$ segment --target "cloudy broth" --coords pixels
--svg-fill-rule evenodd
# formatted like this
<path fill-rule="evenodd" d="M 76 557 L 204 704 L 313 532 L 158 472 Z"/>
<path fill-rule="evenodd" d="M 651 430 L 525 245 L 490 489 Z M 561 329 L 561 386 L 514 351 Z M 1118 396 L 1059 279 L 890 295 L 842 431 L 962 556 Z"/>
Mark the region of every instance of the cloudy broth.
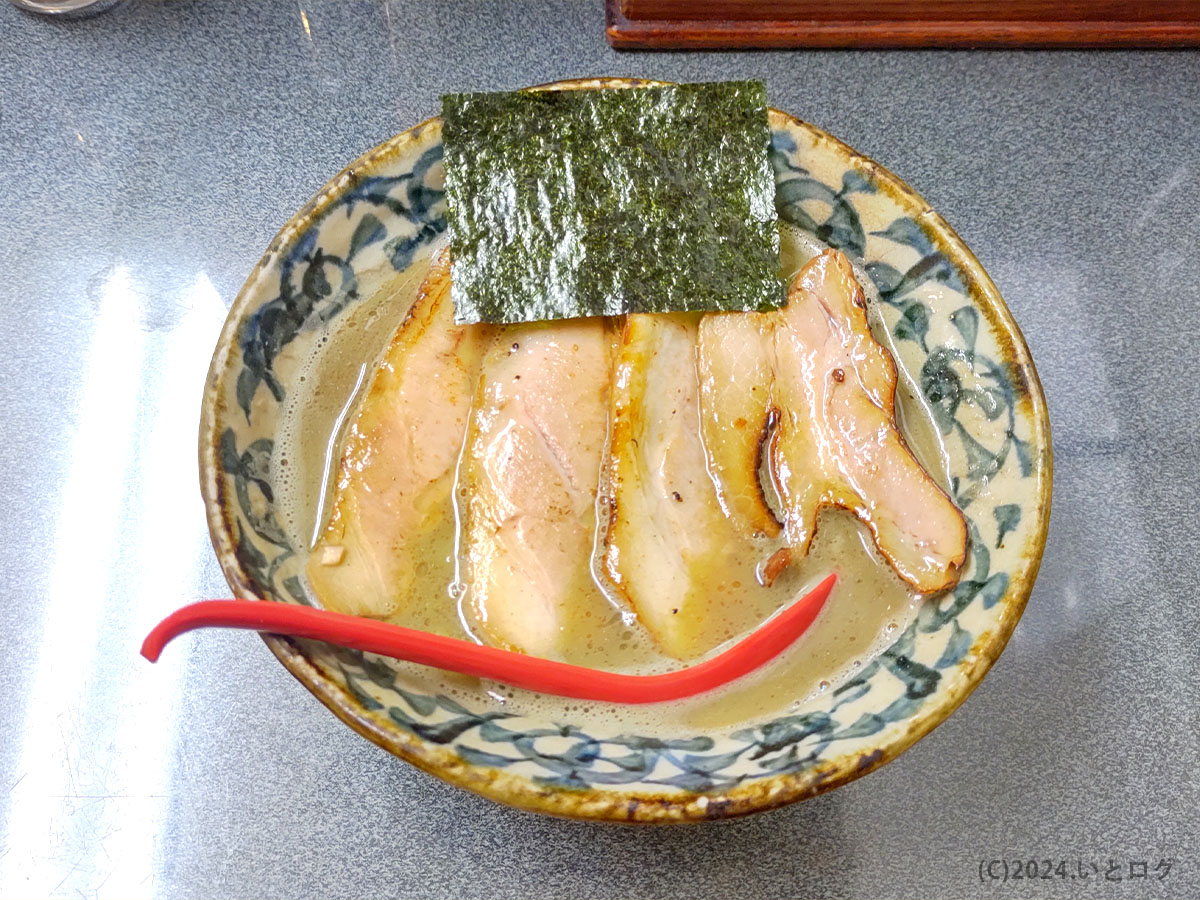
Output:
<path fill-rule="evenodd" d="M 755 575 L 778 544 L 765 540 L 732 546 L 714 565 L 713 610 L 723 649 L 835 571 L 840 576 L 837 589 L 809 631 L 773 662 L 733 684 L 689 700 L 645 706 L 619 706 L 544 696 L 401 662 L 394 664 L 409 682 L 422 684 L 427 692 L 439 692 L 550 720 L 586 721 L 589 717 L 652 733 L 718 731 L 784 713 L 815 695 L 831 690 L 886 647 L 913 618 L 923 598 L 899 578 L 878 554 L 866 529 L 848 511 L 829 509 L 822 511 L 809 555 L 794 561 L 768 588 Z M 383 288 L 334 321 L 316 342 L 288 399 L 277 437 L 277 456 L 285 461 L 276 494 L 282 523 L 296 548 L 311 548 L 329 512 L 343 432 L 391 336 L 415 299 L 427 260 L 392 278 Z M 581 612 L 564 623 L 573 664 L 645 674 L 676 669 L 683 663 L 659 653 L 643 626 L 606 583 L 598 560 L 603 528 L 598 526 L 590 579 L 582 579 L 579 590 L 603 601 L 578 604 Z M 456 539 L 460 524 L 455 503 L 449 502 L 420 545 L 411 597 L 387 621 L 456 637 L 476 639 L 460 607 L 470 586 L 456 583 Z M 896 399 L 897 421 L 910 448 L 938 483 L 946 487 L 947 467 L 938 432 L 910 377 L 901 366 Z M 784 273 L 790 275 L 821 249 L 809 238 L 784 226 L 781 251 Z M 891 349 L 890 339 L 872 312 L 872 327 L 878 339 Z M 870 282 L 859 272 L 860 280 L 870 292 Z"/>

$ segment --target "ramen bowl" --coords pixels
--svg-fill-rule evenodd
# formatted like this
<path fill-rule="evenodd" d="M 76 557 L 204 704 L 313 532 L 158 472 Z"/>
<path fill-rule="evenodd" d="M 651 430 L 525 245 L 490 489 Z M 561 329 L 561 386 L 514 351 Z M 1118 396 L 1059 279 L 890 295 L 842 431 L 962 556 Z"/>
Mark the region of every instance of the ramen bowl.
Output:
<path fill-rule="evenodd" d="M 513 806 L 566 817 L 627 822 L 680 822 L 739 816 L 813 796 L 864 775 L 894 758 L 948 716 L 976 686 L 999 655 L 1023 611 L 1036 575 L 1048 527 L 1052 466 L 1048 419 L 1041 386 L 1022 335 L 989 277 L 956 233 L 905 182 L 814 126 L 774 109 L 770 115 L 778 213 L 783 221 L 819 242 L 842 250 L 873 284 L 878 316 L 900 365 L 912 375 L 939 433 L 949 467 L 950 494 L 967 519 L 970 549 L 957 586 L 928 600 L 884 650 L 828 691 L 796 700 L 784 714 L 748 720 L 727 728 L 668 734 L 565 713 L 549 716 L 501 708 L 468 688 L 450 694 L 377 656 L 310 641 L 264 635 L 279 661 L 345 724 L 398 757 L 453 784 Z M 365 327 L 355 310 L 398 278 L 418 278 L 446 228 L 440 120 L 430 119 L 370 150 L 330 181 L 278 234 L 236 298 L 216 348 L 203 401 L 199 448 L 202 489 L 213 545 L 236 596 L 285 603 L 314 604 L 303 576 L 302 547 L 285 526 L 278 500 L 294 475 L 278 451 L 281 425 L 309 359 L 331 332 Z M 609 89 L 649 84 L 627 79 L 590 79 L 548 85 L 555 89 Z"/>

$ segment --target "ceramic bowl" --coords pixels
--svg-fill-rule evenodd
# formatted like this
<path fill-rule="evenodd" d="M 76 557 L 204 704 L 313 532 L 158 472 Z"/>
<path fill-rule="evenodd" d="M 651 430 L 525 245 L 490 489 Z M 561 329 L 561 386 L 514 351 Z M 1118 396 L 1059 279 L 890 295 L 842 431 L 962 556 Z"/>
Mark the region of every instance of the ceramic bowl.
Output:
<path fill-rule="evenodd" d="M 771 721 L 750 721 L 728 731 L 668 737 L 569 721 L 532 719 L 442 695 L 397 673 L 387 660 L 318 643 L 265 636 L 277 658 L 342 721 L 383 748 L 444 780 L 513 806 L 570 817 L 641 822 L 673 822 L 738 816 L 808 797 L 855 779 L 897 756 L 949 715 L 975 687 L 1003 649 L 1028 599 L 1042 554 L 1051 503 L 1051 443 L 1043 394 L 1026 343 L 992 282 L 960 238 L 911 188 L 884 168 L 811 125 L 773 109 L 770 115 L 779 216 L 855 259 L 874 281 L 899 360 L 918 380 L 951 458 L 952 494 L 969 522 L 970 552 L 959 586 L 925 603 L 916 619 L 885 651 L 844 684 Z M 216 555 L 236 596 L 309 604 L 295 552 L 280 525 L 274 501 L 279 473 L 273 454 L 281 412 L 303 359 L 326 322 L 336 323 L 396 272 L 421 265 L 446 227 L 440 120 L 431 119 L 367 152 L 327 184 L 279 233 L 235 300 L 215 352 L 203 402 L 199 449 L 203 494 Z M 549 86 L 574 89 L 627 87 L 647 82 L 597 78 Z"/>

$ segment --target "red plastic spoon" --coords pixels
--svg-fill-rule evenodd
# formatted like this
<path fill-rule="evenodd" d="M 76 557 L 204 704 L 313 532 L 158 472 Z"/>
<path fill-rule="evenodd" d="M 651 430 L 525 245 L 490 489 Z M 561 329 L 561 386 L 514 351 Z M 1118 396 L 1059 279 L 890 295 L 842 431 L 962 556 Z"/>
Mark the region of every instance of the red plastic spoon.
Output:
<path fill-rule="evenodd" d="M 669 673 L 643 676 L 608 672 L 540 658 L 359 617 L 314 608 L 274 602 L 235 600 L 204 601 L 186 606 L 168 616 L 153 629 L 142 644 L 141 654 L 154 663 L 166 643 L 180 634 L 196 628 L 213 626 L 250 629 L 317 640 L 487 679 L 541 693 L 588 700 L 630 704 L 664 702 L 707 692 L 737 679 L 764 665 L 793 643 L 809 627 L 823 607 L 838 577 L 832 574 L 811 591 L 728 650 L 702 663 Z"/>

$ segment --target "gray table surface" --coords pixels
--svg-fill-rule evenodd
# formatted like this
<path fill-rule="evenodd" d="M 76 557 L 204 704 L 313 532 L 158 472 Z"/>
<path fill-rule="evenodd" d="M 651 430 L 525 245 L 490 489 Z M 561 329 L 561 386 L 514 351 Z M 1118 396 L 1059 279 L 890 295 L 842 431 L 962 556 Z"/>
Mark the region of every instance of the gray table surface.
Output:
<path fill-rule="evenodd" d="M 604 43 L 601 2 L 259 0 L 253 3 L 133 1 L 86 22 L 45 21 L 0 2 L 0 498 L 0 654 L 0 895 L 219 897 L 392 895 L 405 897 L 1200 896 L 1200 564 L 1197 411 L 1200 406 L 1200 58 L 1197 53 L 615 53 Z M 179 642 L 153 670 L 135 654 L 149 625 L 185 600 L 227 593 L 206 536 L 193 451 L 204 372 L 228 304 L 276 230 L 329 176 L 364 150 L 436 111 L 446 89 L 502 89 L 584 74 L 630 74 L 681 80 L 764 77 L 773 103 L 817 123 L 906 178 L 952 223 L 990 271 L 1026 333 L 1049 397 L 1057 462 L 1053 520 L 1039 583 L 1008 649 L 974 696 L 940 728 L 882 771 L 812 801 L 729 824 L 658 830 L 575 824 L 508 810 L 419 773 L 353 734 L 305 692 L 250 633 L 200 633 Z M 981 885 L 979 862 L 1002 858 L 1066 860 L 1089 877 Z M 1104 881 L 1112 859 L 1125 881 Z"/>

